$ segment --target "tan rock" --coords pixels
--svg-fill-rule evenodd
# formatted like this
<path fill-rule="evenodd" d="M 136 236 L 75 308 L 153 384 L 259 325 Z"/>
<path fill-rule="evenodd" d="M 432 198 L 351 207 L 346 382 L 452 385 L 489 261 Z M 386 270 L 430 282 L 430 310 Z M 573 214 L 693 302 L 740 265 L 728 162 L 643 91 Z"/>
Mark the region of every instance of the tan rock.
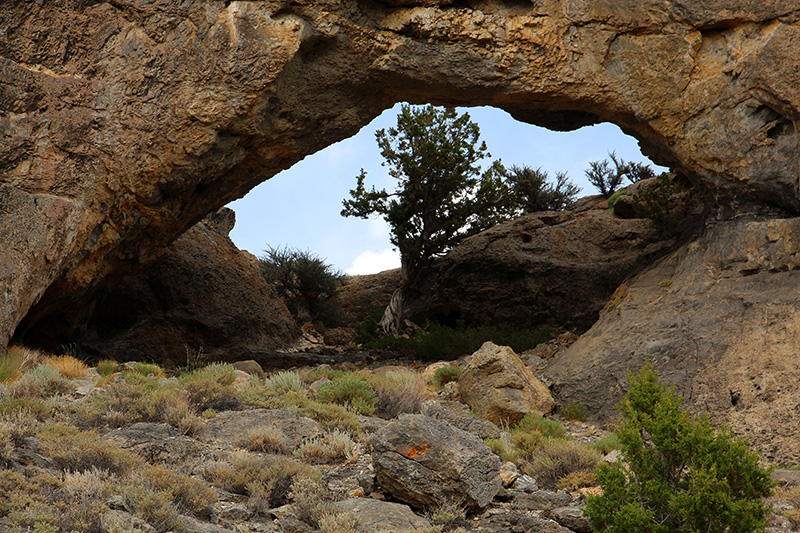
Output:
<path fill-rule="evenodd" d="M 518 423 L 529 411 L 544 414 L 550 413 L 556 404 L 549 391 L 532 373 L 511 348 L 487 342 L 472 355 L 458 382 L 458 388 L 462 401 L 468 404 L 476 414 L 500 426 Z"/>

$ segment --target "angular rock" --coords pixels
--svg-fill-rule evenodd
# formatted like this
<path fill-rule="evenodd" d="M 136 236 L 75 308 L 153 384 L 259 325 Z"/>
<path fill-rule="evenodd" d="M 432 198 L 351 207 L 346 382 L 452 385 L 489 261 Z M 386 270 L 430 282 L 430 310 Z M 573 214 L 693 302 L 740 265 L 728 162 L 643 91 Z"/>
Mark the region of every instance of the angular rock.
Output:
<path fill-rule="evenodd" d="M 266 375 L 263 369 L 259 363 L 251 359 L 245 360 L 233 362 L 232 365 L 238 370 L 245 372 L 262 380 L 266 379 Z"/>
<path fill-rule="evenodd" d="M 122 283 L 100 295 L 92 313 L 85 320 L 85 324 L 72 324 L 73 331 L 82 331 L 70 341 L 80 344 L 85 350 L 118 360 L 138 360 L 144 352 L 161 363 L 185 364 L 190 357 L 199 353 L 204 360 L 233 361 L 244 359 L 260 359 L 265 351 L 292 342 L 299 334 L 286 307 L 262 277 L 255 257 L 236 248 L 226 233 L 221 233 L 212 223 L 204 219 L 167 247 L 160 259 L 139 275 L 127 278 Z M 58 321 L 47 333 L 57 336 L 63 323 Z M 81 315 L 75 314 L 71 322 L 79 320 Z"/>
<path fill-rule="evenodd" d="M 573 533 L 568 529 L 563 527 L 554 521 L 532 516 L 528 511 L 519 510 L 513 509 L 497 509 L 496 512 L 487 513 L 479 517 L 475 524 L 475 530 L 484 533 L 532 532 L 541 533 Z"/>
<path fill-rule="evenodd" d="M 357 520 L 356 530 L 363 533 L 371 533 L 376 531 L 387 532 L 405 532 L 430 527 L 431 523 L 426 519 L 414 514 L 408 506 L 396 503 L 383 501 L 367 498 L 352 498 L 336 503 L 337 507 L 354 515 Z"/>
<path fill-rule="evenodd" d="M 687 244 L 622 285 L 604 309 L 598 322 L 543 371 L 560 403 L 581 402 L 593 420 L 607 420 L 617 416 L 616 405 L 626 392 L 628 371 L 636 372 L 651 360 L 663 381 L 674 386 L 692 412 L 709 412 L 713 424 L 730 426 L 736 434 L 746 436 L 765 459 L 788 463 L 800 461 L 800 442 L 796 437 L 796 428 L 800 426 L 800 411 L 793 393 L 800 378 L 800 368 L 795 363 L 800 327 L 800 295 L 796 289 L 800 283 L 800 219 L 767 219 L 760 217 L 742 217 L 737 220 L 711 223 L 697 240 Z"/>
<path fill-rule="evenodd" d="M 499 438 L 501 433 L 499 428 L 494 424 L 487 420 L 470 415 L 466 407 L 462 404 L 455 402 L 450 402 L 443 400 L 429 400 L 422 404 L 421 414 L 429 417 L 446 421 L 455 427 L 473 434 L 483 440 L 490 438 Z"/>
<path fill-rule="evenodd" d="M 529 412 L 544 414 L 550 413 L 556 404 L 547 388 L 538 380 L 514 352 L 511 348 L 498 346 L 487 341 L 480 349 L 473 354 L 458 380 L 458 391 L 463 402 L 469 405 L 474 412 L 497 425 L 512 425 L 518 422 Z"/>
<path fill-rule="evenodd" d="M 539 490 L 532 492 L 512 492 L 512 500 L 516 509 L 536 510 L 551 509 L 555 507 L 559 507 L 568 506 L 572 501 L 571 496 L 565 492 L 554 492 L 543 490 Z"/>
<path fill-rule="evenodd" d="M 554 520 L 563 526 L 578 533 L 593 533 L 588 519 L 580 508 L 572 506 L 566 507 L 559 507 L 551 510 L 551 514 Z"/>
<path fill-rule="evenodd" d="M 160 463 L 172 465 L 182 465 L 196 461 L 209 447 L 205 444 L 201 443 L 193 438 L 183 435 L 175 428 L 167 424 L 142 422 L 108 432 L 103 438 L 112 441 L 121 447 L 134 451 L 150 463 Z"/>
<path fill-rule="evenodd" d="M 509 461 L 507 461 L 501 465 L 499 473 L 504 487 L 510 487 L 520 476 L 519 472 L 515 464 Z"/>
<path fill-rule="evenodd" d="M 241 411 L 228 411 L 220 413 L 206 423 L 196 436 L 202 441 L 223 444 L 238 445 L 246 443 L 248 435 L 252 430 L 265 427 L 271 427 L 278 431 L 282 437 L 283 447 L 287 450 L 293 450 L 305 440 L 322 435 L 324 432 L 317 422 L 305 417 L 300 417 L 288 410 L 277 410 L 256 409 Z"/>
<path fill-rule="evenodd" d="M 474 510 L 485 508 L 502 486 L 499 474 L 500 460 L 482 440 L 443 421 L 420 415 L 403 414 L 376 434 L 372 440 L 372 450 L 373 466 L 377 483 L 381 490 L 395 498 L 417 508 L 427 508 L 455 500 Z"/>
<path fill-rule="evenodd" d="M 433 317 L 464 320 L 469 324 L 512 324 L 518 328 L 537 328 L 545 324 L 567 329 L 587 330 L 596 320 L 599 312 L 622 281 L 668 251 L 674 243 L 659 239 L 649 219 L 623 220 L 602 209 L 578 213 L 565 211 L 534 213 L 495 226 L 462 242 L 436 263 L 425 276 L 421 301 L 409 303 L 411 312 L 422 311 Z"/>

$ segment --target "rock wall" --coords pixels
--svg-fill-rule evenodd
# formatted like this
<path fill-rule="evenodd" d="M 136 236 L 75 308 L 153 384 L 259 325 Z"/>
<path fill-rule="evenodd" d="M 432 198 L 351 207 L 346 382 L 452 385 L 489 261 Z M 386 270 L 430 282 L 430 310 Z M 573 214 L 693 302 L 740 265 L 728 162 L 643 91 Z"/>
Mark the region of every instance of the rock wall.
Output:
<path fill-rule="evenodd" d="M 520 120 L 557 129 L 570 129 L 601 121 L 612 121 L 637 138 L 655 161 L 682 171 L 720 197 L 771 204 L 796 212 L 799 208 L 796 122 L 800 108 L 798 56 L 800 6 L 784 0 L 617 0 L 538 0 L 527 4 L 480 0 L 451 5 L 447 0 L 338 1 L 132 1 L 51 0 L 35 3 L 6 1 L 0 5 L 0 282 L 0 346 L 5 345 L 24 316 L 30 325 L 70 304 L 88 299 L 97 288 L 152 263 L 169 243 L 203 217 L 299 159 L 353 133 L 387 107 L 400 100 L 453 105 L 492 105 L 506 110 Z"/>
<path fill-rule="evenodd" d="M 764 458 L 793 464 L 800 460 L 800 441 L 796 438 L 800 420 L 800 369 L 798 349 L 800 337 L 800 218 L 764 220 L 752 218 L 711 223 L 701 238 L 686 245 L 621 285 L 600 315 L 598 322 L 543 371 L 560 403 L 578 402 L 584 404 L 593 418 L 607 420 L 618 415 L 615 406 L 626 392 L 628 371 L 636 372 L 651 360 L 663 379 L 675 385 L 693 411 L 710 413 L 713 424 L 726 424 L 758 446 Z"/>

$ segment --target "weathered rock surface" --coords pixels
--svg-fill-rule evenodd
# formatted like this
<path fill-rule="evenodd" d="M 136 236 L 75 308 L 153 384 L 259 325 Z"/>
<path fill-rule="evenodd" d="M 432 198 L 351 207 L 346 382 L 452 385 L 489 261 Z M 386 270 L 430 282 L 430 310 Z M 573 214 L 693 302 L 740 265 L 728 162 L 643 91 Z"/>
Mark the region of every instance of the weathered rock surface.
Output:
<path fill-rule="evenodd" d="M 485 342 L 481 348 L 472 355 L 468 364 L 464 369 L 458 381 L 458 391 L 463 402 L 469 405 L 477 415 L 498 425 L 512 425 L 519 422 L 527 413 L 549 414 L 556 405 L 547 388 L 531 372 L 510 347 L 498 346 L 491 342 Z"/>
<path fill-rule="evenodd" d="M 300 417 L 288 410 L 277 410 L 255 409 L 244 411 L 227 411 L 219 414 L 209 421 L 205 425 L 197 434 L 197 438 L 203 441 L 245 446 L 247 442 L 249 433 L 260 428 L 274 428 L 282 438 L 284 449 L 291 451 L 300 445 L 303 441 L 324 434 L 318 423 L 308 418 Z"/>
<path fill-rule="evenodd" d="M 236 247 L 227 235 L 234 222 L 234 213 L 229 209 L 224 209 L 202 220 L 169 246 L 162 257 L 141 274 L 129 277 L 120 284 L 101 294 L 97 302 L 81 313 L 72 308 L 67 313 L 51 315 L 26 334 L 25 342 L 56 347 L 68 340 L 81 346 L 87 352 L 124 361 L 150 358 L 165 362 L 186 363 L 188 353 L 200 350 L 210 360 L 234 361 L 238 359 L 261 358 L 273 348 L 290 343 L 300 334 L 286 308 L 260 274 L 256 258 Z"/>
<path fill-rule="evenodd" d="M 591 418 L 608 419 L 617 415 L 615 406 L 627 389 L 627 371 L 637 372 L 648 361 L 652 361 L 664 381 L 674 384 L 692 410 L 709 412 L 713 424 L 728 424 L 737 433 L 748 437 L 765 458 L 790 463 L 800 460 L 800 443 L 795 436 L 800 425 L 800 398 L 797 393 L 800 371 L 797 361 L 797 347 L 800 342 L 800 260 L 800 219 L 778 219 L 742 218 L 738 220 L 710 224 L 701 239 L 686 245 L 622 285 L 602 312 L 599 321 L 544 370 L 544 377 L 553 383 L 551 388 L 560 401 L 584 403 Z"/>
<path fill-rule="evenodd" d="M 478 437 L 458 429 L 446 422 L 421 415 L 404 414 L 374 435 L 372 442 L 372 457 L 376 480 L 380 489 L 395 498 L 417 508 L 429 508 L 454 500 L 473 510 L 485 508 L 502 486 L 499 474 L 500 460 Z"/>
<path fill-rule="evenodd" d="M 41 3 L 5 2 L 0 8 L 0 130 L 0 345 L 5 345 L 24 316 L 28 327 L 77 303 L 94 300 L 92 293 L 153 262 L 168 244 L 202 218 L 303 157 L 352 134 L 392 103 L 402 100 L 501 107 L 520 120 L 563 130 L 611 120 L 639 139 L 645 151 L 659 163 L 672 166 L 705 187 L 743 202 L 772 203 L 794 211 L 799 209 L 796 123 L 800 106 L 797 42 L 800 37 L 800 11 L 794 2 L 741 0 L 731 2 L 550 0 L 524 5 L 482 1 L 467 6 L 438 1 L 396 0 L 386 3 L 327 2 L 123 1 L 95 3 L 55 0 Z"/>
<path fill-rule="evenodd" d="M 357 520 L 356 530 L 363 533 L 371 533 L 376 531 L 385 532 L 405 532 L 430 527 L 431 523 L 426 519 L 414 514 L 408 506 L 396 503 L 364 498 L 351 498 L 338 503 L 337 507 L 354 515 Z"/>
<path fill-rule="evenodd" d="M 438 261 L 422 291 L 425 296 L 418 302 L 412 302 L 411 307 L 445 319 L 461 319 L 474 324 L 514 324 L 518 327 L 535 327 L 547 324 L 566 328 L 588 329 L 596 320 L 599 312 L 622 281 L 668 250 L 672 242 L 659 239 L 649 219 L 623 220 L 604 210 L 593 209 L 582 213 L 562 212 L 533 213 L 499 225 L 466 240 Z"/>
<path fill-rule="evenodd" d="M 394 269 L 375 274 L 354 276 L 348 277 L 338 289 L 333 301 L 338 304 L 346 315 L 350 323 L 353 324 L 364 320 L 372 315 L 376 309 L 383 309 L 388 305 L 395 290 L 400 286 L 402 279 L 402 273 L 400 269 Z"/>
<path fill-rule="evenodd" d="M 500 430 L 498 426 L 491 422 L 485 419 L 470 415 L 466 406 L 460 403 L 443 400 L 429 400 L 422 404 L 421 414 L 433 418 L 445 421 L 457 428 L 471 433 L 483 440 L 490 438 L 500 438 Z"/>

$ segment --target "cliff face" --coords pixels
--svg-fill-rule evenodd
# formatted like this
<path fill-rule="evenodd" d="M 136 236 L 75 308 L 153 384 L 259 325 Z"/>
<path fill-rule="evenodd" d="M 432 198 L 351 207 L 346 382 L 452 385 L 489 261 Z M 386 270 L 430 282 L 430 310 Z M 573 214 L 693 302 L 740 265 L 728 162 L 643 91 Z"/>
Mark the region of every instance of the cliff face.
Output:
<path fill-rule="evenodd" d="M 567 130 L 600 121 L 612 121 L 639 139 L 645 151 L 661 164 L 671 165 L 718 196 L 799 210 L 796 123 L 800 106 L 798 55 L 800 5 L 782 0 L 695 1 L 631 0 L 618 1 L 540 0 L 531 3 L 481 2 L 453 5 L 435 0 L 264 2 L 210 1 L 205 2 L 52 0 L 38 3 L 6 2 L 0 6 L 0 260 L 0 345 L 54 311 L 80 305 L 101 283 L 106 284 L 155 260 L 169 243 L 198 220 L 303 157 L 352 134 L 387 107 L 400 100 L 453 105 L 491 105 L 505 109 L 521 121 Z"/>

